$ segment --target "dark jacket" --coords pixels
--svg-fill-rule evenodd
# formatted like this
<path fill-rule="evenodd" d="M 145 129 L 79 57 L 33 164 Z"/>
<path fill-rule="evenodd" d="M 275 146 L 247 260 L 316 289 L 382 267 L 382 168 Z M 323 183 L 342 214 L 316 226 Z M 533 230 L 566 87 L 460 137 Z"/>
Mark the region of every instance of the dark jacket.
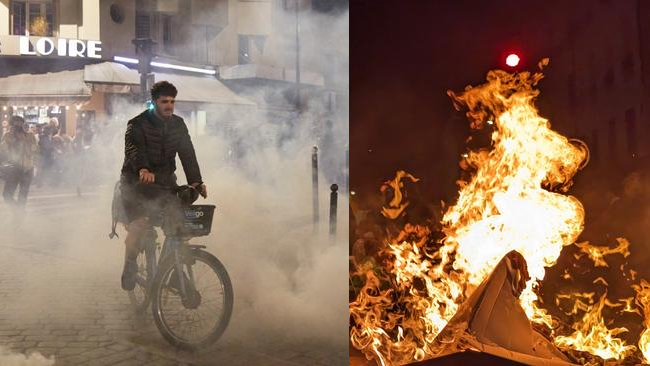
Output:
<path fill-rule="evenodd" d="M 155 116 L 153 111 L 145 111 L 128 122 L 125 137 L 125 157 L 122 169 L 122 176 L 128 182 L 134 182 L 138 180 L 140 169 L 145 168 L 155 174 L 155 182 L 166 185 L 176 184 L 176 177 L 174 173 L 176 168 L 175 158 L 177 153 L 180 158 L 188 183 L 202 183 L 200 171 L 193 146 L 186 125 L 181 117 L 173 115 L 170 120 L 164 121 Z"/>

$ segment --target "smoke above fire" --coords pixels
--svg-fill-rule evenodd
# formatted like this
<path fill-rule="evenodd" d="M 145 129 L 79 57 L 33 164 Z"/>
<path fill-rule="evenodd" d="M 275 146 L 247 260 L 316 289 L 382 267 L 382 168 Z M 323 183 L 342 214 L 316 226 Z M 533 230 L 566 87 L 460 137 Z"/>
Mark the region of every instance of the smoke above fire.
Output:
<path fill-rule="evenodd" d="M 399 171 L 393 183 L 393 200 L 384 209 L 384 216 L 393 220 L 387 223 L 387 246 L 380 254 L 381 263 L 373 260 L 358 264 L 352 280 L 358 283 L 355 300 L 349 304 L 351 344 L 382 365 L 403 364 L 430 358 L 470 346 L 462 339 L 473 335 L 454 333 L 456 338 L 442 340 L 437 337 L 472 293 L 492 272 L 505 255 L 514 250 L 522 255 L 527 265 L 515 284 L 523 281 L 518 301 L 528 318 L 576 362 L 595 362 L 592 354 L 606 360 L 640 359 L 637 348 L 619 337 L 628 329 L 614 327 L 603 319 L 603 307 L 616 308 L 647 315 L 647 282 L 636 286 L 636 306 L 633 298 L 610 300 L 604 295 L 594 300 L 594 293 L 584 294 L 589 300 L 571 295 L 562 299 L 573 298 L 575 323 L 563 324 L 542 305 L 538 293 L 547 269 L 556 264 L 564 248 L 575 243 L 584 228 L 585 209 L 577 198 L 569 194 L 573 178 L 588 160 L 588 151 L 583 144 L 574 142 L 552 130 L 549 120 L 540 116 L 533 102 L 540 92 L 535 88 L 543 76 L 540 72 L 511 74 L 497 70 L 488 72 L 486 84 L 475 87 L 468 87 L 461 93 L 448 92 L 458 109 L 464 109 L 472 129 L 487 130 L 491 137 L 491 146 L 465 153 L 461 165 L 465 172 L 458 182 L 459 192 L 456 202 L 447 208 L 440 222 L 434 225 L 415 225 L 405 221 L 406 215 L 385 215 L 401 205 L 404 172 Z M 629 242 L 621 238 L 617 247 L 599 246 L 584 242 L 577 245 L 581 253 L 575 257 L 587 256 L 596 265 L 604 266 L 611 255 L 629 255 Z M 646 349 L 647 330 L 639 343 L 641 350 Z M 543 60 L 538 67 L 544 67 L 549 60 Z M 400 225 L 402 229 L 397 232 L 390 229 Z"/>

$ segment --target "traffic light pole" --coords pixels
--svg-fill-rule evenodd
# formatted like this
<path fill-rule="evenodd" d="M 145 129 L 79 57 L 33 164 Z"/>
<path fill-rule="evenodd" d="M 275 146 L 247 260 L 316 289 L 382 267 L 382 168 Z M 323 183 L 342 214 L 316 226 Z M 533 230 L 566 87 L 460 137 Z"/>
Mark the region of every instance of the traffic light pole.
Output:
<path fill-rule="evenodd" d="M 131 41 L 136 47 L 136 51 L 139 60 L 138 67 L 140 75 L 140 82 L 142 103 L 146 103 L 149 98 L 148 85 L 149 77 L 152 76 L 151 71 L 151 62 L 153 58 L 153 47 L 157 43 L 150 38 L 137 38 Z"/>
<path fill-rule="evenodd" d="M 300 91 L 301 87 L 300 62 L 300 17 L 299 18 L 301 1 L 299 0 L 295 0 L 294 5 L 295 10 L 296 42 L 296 98 L 295 100 L 298 113 L 300 113 L 301 105 L 301 98 Z"/>

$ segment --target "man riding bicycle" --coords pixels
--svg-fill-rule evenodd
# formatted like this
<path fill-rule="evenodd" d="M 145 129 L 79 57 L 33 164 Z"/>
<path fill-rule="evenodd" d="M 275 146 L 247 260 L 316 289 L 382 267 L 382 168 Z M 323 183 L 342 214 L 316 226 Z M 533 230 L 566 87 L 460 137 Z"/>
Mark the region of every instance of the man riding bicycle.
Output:
<path fill-rule="evenodd" d="M 122 289 L 129 291 L 134 289 L 137 270 L 136 260 L 139 249 L 138 245 L 150 226 L 150 217 L 160 211 L 160 202 L 165 191 L 153 189 L 150 185 L 154 183 L 166 186 L 176 186 L 176 167 L 175 158 L 178 153 L 189 185 L 197 188 L 203 197 L 207 198 L 207 189 L 203 182 L 193 145 L 186 126 L 182 118 L 174 114 L 174 105 L 177 89 L 166 80 L 154 84 L 151 90 L 151 97 L 154 106 L 153 110 L 146 110 L 128 122 L 125 137 L 125 158 L 121 173 L 120 185 L 124 210 L 127 218 L 127 235 L 125 239 L 125 261 L 121 281 Z"/>

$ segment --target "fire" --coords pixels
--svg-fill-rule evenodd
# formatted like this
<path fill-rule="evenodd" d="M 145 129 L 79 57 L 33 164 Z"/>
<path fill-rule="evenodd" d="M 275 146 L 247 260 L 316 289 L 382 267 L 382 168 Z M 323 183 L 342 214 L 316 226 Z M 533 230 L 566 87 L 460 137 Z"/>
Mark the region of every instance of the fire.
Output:
<path fill-rule="evenodd" d="M 618 244 L 615 248 L 611 248 L 604 246 L 594 246 L 587 242 L 580 243 L 576 243 L 576 246 L 580 248 L 581 252 L 587 254 L 588 257 L 593 261 L 595 266 L 608 267 L 608 265 L 604 259 L 606 255 L 616 254 L 620 254 L 626 257 L 630 255 L 629 247 L 630 243 L 624 238 L 615 238 Z"/>
<path fill-rule="evenodd" d="M 469 291 L 478 285 L 492 270 L 497 262 L 509 251 L 516 250 L 525 257 L 531 278 L 520 299 L 529 319 L 551 325 L 551 318 L 534 304 L 537 298 L 532 288 L 544 277 L 545 269 L 555 263 L 563 247 L 574 242 L 583 229 L 584 209 L 576 198 L 549 189 L 566 190 L 586 155 L 583 150 L 570 143 L 567 138 L 550 129 L 550 122 L 539 115 L 532 101 L 539 93 L 533 88 L 542 77 L 540 73 L 534 74 L 524 73 L 512 75 L 501 71 L 493 71 L 488 74 L 488 83 L 476 88 L 469 88 L 459 96 L 450 93 L 456 102 L 469 108 L 468 116 L 476 128 L 483 128 L 483 122 L 493 115 L 495 129 L 492 135 L 493 149 L 488 153 L 470 153 L 468 159 L 477 170 L 473 178 L 461 191 L 457 203 L 448 210 L 444 217 L 445 246 L 452 248 L 457 253 L 453 268 L 464 274 Z"/>
<path fill-rule="evenodd" d="M 634 285 L 633 287 L 636 292 L 635 303 L 642 309 L 644 316 L 644 320 L 643 324 L 645 329 L 641 334 L 638 345 L 647 363 L 650 363 L 650 283 L 642 279 L 639 285 Z"/>
<path fill-rule="evenodd" d="M 401 191 L 404 186 L 401 179 L 408 178 L 413 182 L 417 182 L 420 180 L 402 170 L 397 172 L 395 179 L 384 183 L 381 189 L 382 192 L 387 191 L 389 187 L 393 189 L 394 195 L 393 199 L 389 203 L 389 208 L 384 207 L 382 210 L 382 214 L 387 218 L 396 219 L 409 206 L 409 201 L 403 202 L 403 196 Z"/>
<path fill-rule="evenodd" d="M 632 345 L 626 345 L 624 341 L 616 337 L 616 335 L 629 331 L 625 328 L 620 328 L 608 329 L 602 317 L 602 310 L 605 305 L 612 306 L 617 306 L 620 304 L 612 304 L 607 302 L 606 295 L 602 295 L 597 305 L 587 307 L 585 314 L 581 321 L 574 323 L 575 332 L 569 336 L 557 336 L 554 340 L 556 345 L 565 349 L 573 349 L 588 352 L 606 359 L 621 359 L 635 351 L 636 347 Z"/>
<path fill-rule="evenodd" d="M 555 265 L 564 246 L 573 245 L 583 229 L 585 213 L 582 204 L 574 197 L 566 194 L 574 176 L 588 157 L 587 151 L 551 129 L 549 121 L 539 115 L 533 101 L 539 93 L 535 88 L 543 74 L 523 72 L 514 75 L 499 70 L 488 72 L 486 84 L 476 87 L 468 87 L 462 94 L 449 93 L 458 108 L 465 107 L 473 129 L 492 129 L 490 150 L 471 151 L 464 155 L 466 165 L 475 169 L 472 178 L 461 183 L 457 202 L 448 208 L 441 221 L 444 238 L 438 242 L 432 240 L 430 231 L 420 226 L 407 225 L 399 235 L 388 238 L 384 267 L 362 270 L 356 274 L 365 278 L 365 285 L 349 308 L 352 344 L 370 359 L 374 358 L 381 364 L 403 364 L 436 356 L 449 351 L 452 341 L 437 342 L 436 338 L 464 302 L 506 254 L 515 249 L 525 258 L 530 278 L 519 300 L 529 320 L 554 328 L 554 321 L 548 313 L 538 305 L 538 297 L 534 290 L 545 277 L 545 268 Z M 589 302 L 576 301 L 574 312 L 585 311 L 583 319 L 574 325 L 573 335 L 555 338 L 556 344 L 573 349 L 584 350 L 605 358 L 619 359 L 636 349 L 616 337 L 624 328 L 607 329 L 600 312 L 607 303 L 605 296 L 594 306 L 592 294 L 584 294 Z M 416 178 L 404 172 L 398 172 L 397 177 L 389 183 L 395 192 L 394 198 L 384 210 L 385 216 L 394 220 L 406 207 L 407 203 L 402 203 L 401 179 L 407 177 L 416 182 Z M 616 249 L 581 244 L 580 249 L 597 263 L 605 263 L 603 256 L 615 253 L 629 255 L 628 242 L 620 240 Z M 638 291 L 637 300 L 650 315 L 650 285 Z M 467 335 L 453 334 L 457 347 Z M 650 332 L 644 332 L 646 348 L 650 352 Z"/>

